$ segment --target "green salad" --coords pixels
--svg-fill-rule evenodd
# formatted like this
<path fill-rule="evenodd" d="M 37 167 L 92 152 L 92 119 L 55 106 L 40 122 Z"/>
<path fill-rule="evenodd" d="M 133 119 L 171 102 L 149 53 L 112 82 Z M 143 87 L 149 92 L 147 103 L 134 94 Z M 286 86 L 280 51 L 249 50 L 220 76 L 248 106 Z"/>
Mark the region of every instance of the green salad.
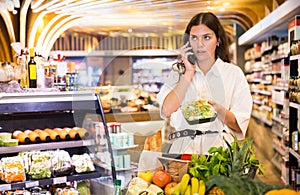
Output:
<path fill-rule="evenodd" d="M 181 109 L 186 120 L 191 121 L 202 119 L 211 118 L 215 116 L 215 112 L 212 106 L 205 100 L 200 99 L 202 100 L 193 101 L 189 103 L 185 104 L 181 106 Z"/>

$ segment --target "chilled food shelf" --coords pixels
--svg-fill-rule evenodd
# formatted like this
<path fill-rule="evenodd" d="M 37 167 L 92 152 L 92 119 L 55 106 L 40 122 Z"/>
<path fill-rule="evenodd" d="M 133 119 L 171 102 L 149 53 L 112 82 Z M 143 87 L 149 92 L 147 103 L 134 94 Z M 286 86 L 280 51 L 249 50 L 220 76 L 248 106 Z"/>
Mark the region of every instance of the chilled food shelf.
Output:
<path fill-rule="evenodd" d="M 66 176 L 53 178 L 37 180 L 28 181 L 12 183 L 6 184 L 7 183 L 1 184 L 0 185 L 0 191 L 4 191 L 22 189 L 36 187 L 41 186 L 52 185 L 56 184 L 60 184 L 68 182 L 83 180 L 90 179 L 98 178 L 102 176 L 100 172 L 89 172 L 87 173 L 77 174 L 70 176 Z"/>
<path fill-rule="evenodd" d="M 23 145 L 7 147 L 0 147 L 0 154 L 16 153 L 18 152 L 36 150 L 48 150 L 53 149 L 72 148 L 86 146 L 90 146 L 95 145 L 95 141 L 91 139 L 87 139 L 89 140 L 84 140 L 66 141 L 52 142 L 44 143 L 40 143 Z"/>
<path fill-rule="evenodd" d="M 100 167 L 106 170 L 111 170 L 111 167 L 103 162 L 97 159 L 94 159 L 92 160 L 95 165 Z M 137 169 L 137 166 L 131 163 L 131 166 L 126 168 L 116 168 L 116 171 L 120 172 L 121 171 L 128 171 Z"/>

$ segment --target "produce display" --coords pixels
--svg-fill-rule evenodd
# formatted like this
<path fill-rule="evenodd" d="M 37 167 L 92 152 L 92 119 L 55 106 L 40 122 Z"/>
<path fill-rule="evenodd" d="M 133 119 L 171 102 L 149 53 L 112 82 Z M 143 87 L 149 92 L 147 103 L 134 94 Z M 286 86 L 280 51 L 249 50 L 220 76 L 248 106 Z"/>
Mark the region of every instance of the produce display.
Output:
<path fill-rule="evenodd" d="M 185 118 L 189 124 L 195 124 L 207 122 L 212 121 L 216 118 L 216 113 L 214 109 L 206 100 L 201 99 L 199 100 L 190 102 L 183 105 L 181 107 L 182 112 Z"/>
<path fill-rule="evenodd" d="M 222 175 L 229 176 L 233 175 L 254 177 L 258 168 L 258 174 L 263 174 L 263 165 L 258 162 L 255 157 L 253 145 L 253 141 L 249 139 L 246 139 L 239 145 L 237 138 L 238 137 L 234 137 L 234 141 L 230 144 L 225 140 L 228 147 L 227 148 L 219 147 L 214 147 L 210 148 L 207 155 L 199 155 L 193 154 L 191 157 L 190 168 L 189 172 L 195 177 L 202 180 L 207 181 L 211 176 L 218 175 Z"/>
<path fill-rule="evenodd" d="M 189 162 L 188 160 L 188 169 L 178 181 L 173 180 L 177 178 L 172 178 L 168 166 L 172 167 L 182 160 L 175 159 L 166 161 L 160 161 L 164 164 L 154 172 L 148 171 L 139 172 L 138 177 L 132 179 L 127 190 L 127 195 L 140 195 L 144 194 L 157 195 L 242 195 L 286 195 L 291 194 L 295 195 L 300 194 L 300 192 L 296 192 L 288 186 L 275 186 L 266 184 L 258 180 L 254 179 L 256 173 L 263 174 L 264 169 L 263 165 L 259 163 L 254 154 L 254 150 L 253 141 L 249 139 L 239 142 L 235 136 L 233 143 L 226 142 L 227 147 L 211 147 L 208 155 L 202 155 L 192 154 Z M 148 189 L 150 185 L 155 186 L 159 190 L 153 191 Z"/>
<path fill-rule="evenodd" d="M 128 195 L 132 195 L 143 194 L 154 195 L 163 194 L 163 190 L 161 188 L 154 184 L 146 182 L 146 181 L 138 177 L 134 177 L 129 184 L 127 193 L 125 194 Z"/>

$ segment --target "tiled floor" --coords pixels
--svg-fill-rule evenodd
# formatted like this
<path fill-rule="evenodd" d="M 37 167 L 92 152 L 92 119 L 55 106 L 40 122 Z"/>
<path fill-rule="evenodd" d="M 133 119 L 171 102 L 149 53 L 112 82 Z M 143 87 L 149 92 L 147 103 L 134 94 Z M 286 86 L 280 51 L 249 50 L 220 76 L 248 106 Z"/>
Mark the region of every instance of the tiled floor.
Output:
<path fill-rule="evenodd" d="M 249 128 L 247 133 L 247 137 L 249 137 L 254 140 L 255 152 L 256 157 L 259 161 L 264 166 L 265 170 L 263 175 L 256 175 L 255 179 L 261 180 L 265 183 L 272 185 L 276 185 L 278 186 L 285 185 L 281 178 L 281 170 L 278 169 L 271 161 L 271 160 L 274 155 L 274 153 L 272 145 L 272 138 L 273 134 L 272 133 L 271 128 L 267 127 L 262 123 L 252 118 L 250 121 Z"/>

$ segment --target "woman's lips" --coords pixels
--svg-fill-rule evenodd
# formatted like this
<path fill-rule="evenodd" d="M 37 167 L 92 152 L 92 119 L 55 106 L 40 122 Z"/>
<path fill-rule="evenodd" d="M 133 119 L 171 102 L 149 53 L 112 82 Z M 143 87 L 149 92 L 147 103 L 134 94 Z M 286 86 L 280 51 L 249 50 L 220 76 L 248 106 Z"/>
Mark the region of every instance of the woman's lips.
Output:
<path fill-rule="evenodd" d="M 198 54 L 203 54 L 207 52 L 204 50 L 199 51 L 195 52 Z"/>

